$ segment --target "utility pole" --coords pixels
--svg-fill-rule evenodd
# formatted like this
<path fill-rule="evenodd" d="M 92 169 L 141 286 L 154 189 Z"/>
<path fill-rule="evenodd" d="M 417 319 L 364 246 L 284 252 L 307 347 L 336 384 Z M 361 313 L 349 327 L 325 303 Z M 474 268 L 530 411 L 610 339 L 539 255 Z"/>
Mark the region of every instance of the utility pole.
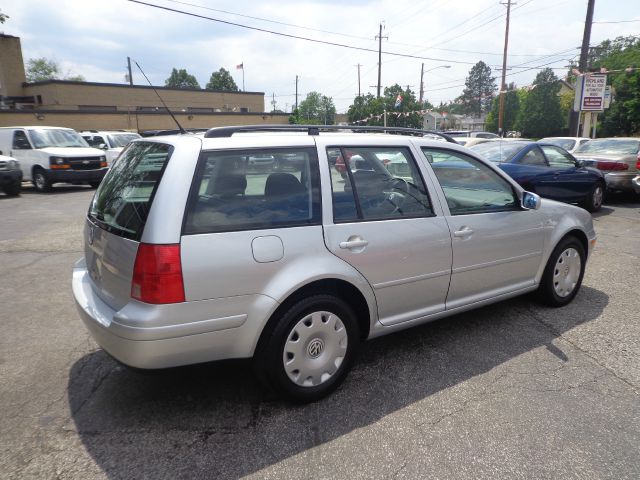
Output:
<path fill-rule="evenodd" d="M 511 0 L 507 0 L 507 8 L 506 21 L 505 36 L 503 58 L 501 81 L 499 103 L 499 108 L 498 131 L 499 136 L 504 136 L 503 128 L 506 85 L 507 54 L 508 46 L 509 27 L 510 17 Z"/>
<path fill-rule="evenodd" d="M 130 57 L 127 57 L 128 67 L 128 77 L 130 86 L 133 86 L 132 74 L 131 63 Z"/>
<path fill-rule="evenodd" d="M 380 23 L 379 28 L 379 35 L 375 37 L 375 38 L 379 40 L 379 52 L 378 73 L 377 94 L 377 98 L 380 98 L 381 88 L 381 42 L 383 37 L 382 34 L 383 27 L 382 23 Z M 384 38 L 388 39 L 388 36 L 384 36 Z"/>
<path fill-rule="evenodd" d="M 272 92 L 272 102 L 271 100 L 272 108 L 272 112 L 275 112 L 276 107 L 275 94 L 276 93 Z"/>
<path fill-rule="evenodd" d="M 588 63 L 588 56 L 591 30 L 593 19 L 595 0 L 588 0 L 587 10 L 584 29 L 583 38 L 581 49 L 579 64 L 578 68 L 581 73 L 585 73 L 588 68 L 587 61 Z M 570 136 L 578 136 L 579 132 L 580 112 L 574 112 L 572 108 L 570 116 Z"/>
<path fill-rule="evenodd" d="M 422 108 L 423 99 L 424 91 L 424 85 L 423 81 L 424 77 L 424 63 L 422 63 L 421 68 L 420 90 L 419 97 L 419 102 Z"/>
<path fill-rule="evenodd" d="M 294 111 L 298 109 L 298 75 L 296 75 L 296 79 L 295 96 L 295 107 Z"/>
<path fill-rule="evenodd" d="M 358 97 L 362 96 L 361 95 L 361 91 L 360 84 L 361 86 L 360 77 L 360 67 L 362 66 L 361 64 L 357 64 L 356 66 L 358 70 Z"/>

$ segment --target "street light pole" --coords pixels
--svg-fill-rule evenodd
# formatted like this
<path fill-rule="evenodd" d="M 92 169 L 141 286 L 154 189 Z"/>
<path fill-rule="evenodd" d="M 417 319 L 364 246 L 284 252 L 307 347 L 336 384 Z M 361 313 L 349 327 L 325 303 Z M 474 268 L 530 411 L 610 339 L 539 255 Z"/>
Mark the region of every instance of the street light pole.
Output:
<path fill-rule="evenodd" d="M 439 68 L 451 68 L 451 66 L 449 65 L 441 65 L 434 67 L 430 69 L 425 72 L 424 69 L 424 63 L 422 63 L 421 74 L 420 88 L 420 92 L 419 103 L 422 105 L 424 93 L 424 83 L 423 81 L 424 77 L 424 73 L 426 73 L 430 72 Z"/>

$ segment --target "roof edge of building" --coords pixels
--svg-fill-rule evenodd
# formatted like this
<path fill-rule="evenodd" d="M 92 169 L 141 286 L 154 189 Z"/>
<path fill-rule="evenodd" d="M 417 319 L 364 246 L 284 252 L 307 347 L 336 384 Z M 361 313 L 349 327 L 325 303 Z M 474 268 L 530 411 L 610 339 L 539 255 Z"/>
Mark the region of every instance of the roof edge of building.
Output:
<path fill-rule="evenodd" d="M 51 80 L 47 80 L 35 82 L 27 82 L 23 83 L 23 88 L 53 84 L 72 85 L 83 85 L 94 86 L 128 88 L 147 89 L 151 89 L 169 91 L 209 92 L 212 93 L 223 93 L 249 95 L 258 95 L 265 96 L 264 92 L 229 91 L 227 90 L 212 90 L 188 88 L 173 88 L 161 86 L 134 85 L 114 83 L 92 82 L 67 80 L 53 79 Z"/>

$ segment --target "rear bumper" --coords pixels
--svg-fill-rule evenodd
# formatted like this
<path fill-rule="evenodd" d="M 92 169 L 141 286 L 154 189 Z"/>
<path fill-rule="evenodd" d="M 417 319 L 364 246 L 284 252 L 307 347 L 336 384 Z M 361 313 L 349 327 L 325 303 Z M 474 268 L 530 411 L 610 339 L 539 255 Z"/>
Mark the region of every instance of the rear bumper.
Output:
<path fill-rule="evenodd" d="M 9 170 L 5 171 L 0 171 L 0 187 L 3 187 L 7 185 L 12 185 L 17 183 L 21 183 L 23 175 L 21 170 Z"/>
<path fill-rule="evenodd" d="M 239 303 L 239 297 L 168 305 L 151 305 L 133 301 L 118 311 L 111 308 L 97 296 L 83 259 L 73 269 L 72 286 L 75 303 L 82 320 L 96 342 L 108 353 L 122 363 L 136 368 L 149 369 L 166 368 L 225 359 L 251 357 L 265 321 L 262 317 L 276 308 L 276 301 L 263 295 L 249 295 L 240 301 L 249 306 L 249 314 L 226 315 L 230 308 L 237 311 Z M 176 319 L 184 323 L 175 324 Z"/>
<path fill-rule="evenodd" d="M 623 173 L 605 173 L 605 179 L 606 185 L 609 190 L 629 191 L 633 191 L 632 181 L 637 174 L 633 172 L 627 172 Z"/>
<path fill-rule="evenodd" d="M 95 170 L 47 170 L 47 178 L 51 183 L 62 182 L 74 183 L 75 182 L 100 182 L 108 171 L 108 167 Z"/>

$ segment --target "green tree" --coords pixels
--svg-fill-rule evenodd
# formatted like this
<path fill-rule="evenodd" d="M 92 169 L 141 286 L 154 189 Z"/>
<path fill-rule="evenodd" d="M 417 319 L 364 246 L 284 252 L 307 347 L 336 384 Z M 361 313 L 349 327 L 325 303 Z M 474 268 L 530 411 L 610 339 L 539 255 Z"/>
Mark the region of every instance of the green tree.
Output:
<path fill-rule="evenodd" d="M 42 58 L 29 59 L 27 63 L 26 76 L 27 82 L 34 82 L 58 79 L 60 78 L 60 68 L 55 61 L 40 57 Z"/>
<path fill-rule="evenodd" d="M 297 111 L 292 116 L 295 123 L 322 124 L 329 125 L 334 124 L 335 119 L 336 109 L 332 99 L 319 93 L 314 91 L 307 94 L 306 98 L 298 105 Z"/>
<path fill-rule="evenodd" d="M 11 17 L 8 16 L 8 15 L 2 13 L 0 9 L 0 24 L 6 23 L 4 22 Z"/>
<path fill-rule="evenodd" d="M 207 83 L 205 88 L 208 90 L 227 91 L 239 91 L 238 87 L 231 75 L 229 71 L 223 68 L 220 68 L 219 71 L 212 73 L 208 83 Z"/>
<path fill-rule="evenodd" d="M 200 87 L 198 82 L 194 76 L 190 74 L 184 69 L 177 70 L 176 68 L 173 68 L 170 77 L 165 80 L 165 86 L 169 88 L 190 89 L 199 89 Z"/>
<path fill-rule="evenodd" d="M 507 91 L 504 98 L 503 123 L 503 131 L 504 133 L 515 130 L 516 121 L 520 107 L 520 100 L 514 83 L 512 83 L 507 86 Z M 486 129 L 489 131 L 498 133 L 499 115 L 499 105 L 500 101 L 498 94 L 493 101 L 492 109 L 488 114 L 485 121 Z"/>
<path fill-rule="evenodd" d="M 612 87 L 614 93 L 610 108 L 605 111 L 601 118 L 601 126 L 600 133 L 605 136 L 622 135 L 632 135 L 640 132 L 640 72 L 637 68 L 640 64 L 640 38 L 634 37 L 619 37 L 612 41 L 604 41 L 596 49 L 597 57 L 594 53 L 593 64 L 594 69 L 614 70 L 608 76 L 608 82 Z"/>
<path fill-rule="evenodd" d="M 456 101 L 462 105 L 462 112 L 466 114 L 479 116 L 483 113 L 488 112 L 491 107 L 494 96 L 497 89 L 495 79 L 492 75 L 491 68 L 482 61 L 478 61 L 471 69 L 465 83 L 466 86 L 462 94 Z"/>
<path fill-rule="evenodd" d="M 537 138 L 555 135 L 561 133 L 564 122 L 560 104 L 560 99 L 558 95 L 560 88 L 558 77 L 554 73 L 552 69 L 548 68 L 542 70 L 537 74 L 532 87 L 527 96 L 522 109 L 522 113 L 520 117 L 521 128 L 523 136 Z"/>
<path fill-rule="evenodd" d="M 41 57 L 42 58 L 29 59 L 27 63 L 26 76 L 27 82 L 36 82 L 49 80 L 62 79 L 72 81 L 85 81 L 85 78 L 81 75 L 67 73 L 64 77 L 61 73 L 61 69 L 57 62 Z"/>
<path fill-rule="evenodd" d="M 354 123 L 357 121 L 367 119 L 365 125 L 376 125 L 380 126 L 384 125 L 384 112 L 387 111 L 387 126 L 397 126 L 415 128 L 422 128 L 423 124 L 423 116 L 419 112 L 433 107 L 428 101 L 421 105 L 417 100 L 414 92 L 410 89 L 403 90 L 399 84 L 384 88 L 384 96 L 377 98 L 370 94 L 356 97 L 353 104 L 348 108 L 348 118 L 350 123 Z M 402 98 L 400 104 L 396 107 L 398 96 Z"/>

